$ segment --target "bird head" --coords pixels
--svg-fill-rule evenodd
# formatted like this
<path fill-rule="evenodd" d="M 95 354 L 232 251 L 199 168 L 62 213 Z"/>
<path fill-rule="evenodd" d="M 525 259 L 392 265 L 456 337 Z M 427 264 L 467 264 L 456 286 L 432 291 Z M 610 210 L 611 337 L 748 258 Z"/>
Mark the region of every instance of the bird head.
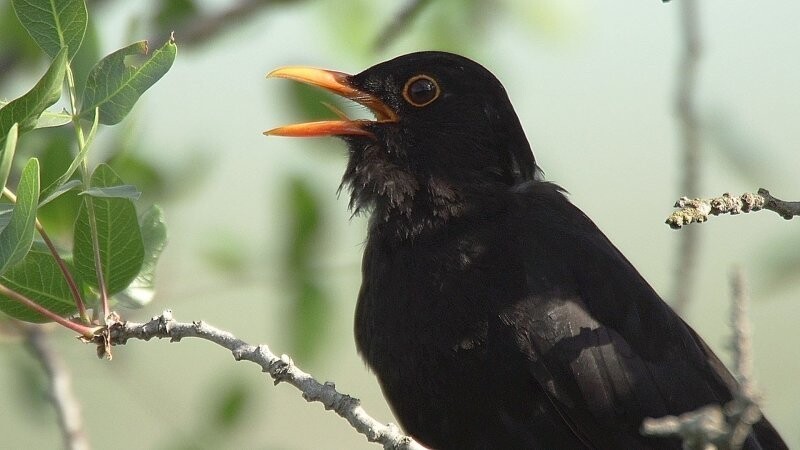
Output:
<path fill-rule="evenodd" d="M 403 55 L 371 67 L 355 75 L 307 67 L 283 67 L 272 72 L 267 76 L 285 78 L 320 87 L 367 107 L 375 115 L 375 120 L 353 120 L 341 113 L 339 119 L 290 125 L 269 130 L 264 134 L 283 136 L 339 136 L 348 143 L 350 159 L 343 181 L 352 191 L 351 204 L 356 210 L 382 203 L 409 215 L 412 201 L 433 195 L 454 202 L 469 189 L 484 189 L 488 186 L 507 186 L 533 178 L 537 169 L 529 144 L 504 88 L 494 75 L 476 62 L 454 54 L 430 51 Z"/>

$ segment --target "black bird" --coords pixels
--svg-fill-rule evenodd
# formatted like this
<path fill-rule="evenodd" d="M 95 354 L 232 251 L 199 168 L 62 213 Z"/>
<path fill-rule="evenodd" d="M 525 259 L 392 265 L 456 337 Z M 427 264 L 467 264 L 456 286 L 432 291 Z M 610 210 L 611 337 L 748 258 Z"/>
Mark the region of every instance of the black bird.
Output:
<path fill-rule="evenodd" d="M 523 129 L 501 83 L 484 67 L 464 57 L 442 52 L 417 52 L 386 61 L 355 75 L 302 67 L 285 67 L 269 74 L 318 86 L 370 108 L 376 120 L 351 120 L 340 112 L 340 120 L 288 125 L 264 133 L 285 136 L 340 136 L 346 143 L 350 154 L 342 185 L 349 189 L 351 210 L 370 214 L 368 238 L 363 258 L 363 279 L 355 315 L 355 338 L 359 351 L 375 374 L 402 428 L 422 443 L 435 449 L 680 449 L 678 439 L 644 438 L 639 431 L 643 418 L 683 413 L 708 404 L 729 402 L 738 384 L 702 339 L 667 305 L 593 222 L 566 199 L 560 186 L 543 181 Z M 759 420 L 746 442 L 745 448 L 786 449 L 780 436 L 766 419 Z"/>

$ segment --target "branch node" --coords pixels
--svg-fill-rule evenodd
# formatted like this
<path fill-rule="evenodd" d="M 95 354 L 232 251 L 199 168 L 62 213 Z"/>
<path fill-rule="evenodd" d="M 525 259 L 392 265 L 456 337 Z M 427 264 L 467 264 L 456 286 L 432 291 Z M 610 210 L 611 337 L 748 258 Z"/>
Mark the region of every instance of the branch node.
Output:
<path fill-rule="evenodd" d="M 275 386 L 281 382 L 286 381 L 290 378 L 289 374 L 290 368 L 293 364 L 290 358 L 284 354 L 278 359 L 271 361 L 268 366 L 268 371 L 273 378 Z"/>
<path fill-rule="evenodd" d="M 173 315 L 173 313 L 171 309 L 166 309 L 164 310 L 163 310 L 160 316 L 154 316 L 151 320 L 170 321 L 174 320 Z"/>
<path fill-rule="evenodd" d="M 269 361 L 272 355 L 272 354 L 269 348 L 266 344 L 261 344 L 256 347 L 253 351 L 253 361 Z M 269 372 L 269 365 L 265 365 L 260 363 L 262 367 L 262 372 L 267 373 Z"/>
<path fill-rule="evenodd" d="M 234 358 L 236 361 L 240 361 L 244 358 L 244 354 L 248 351 L 246 348 L 242 346 L 243 347 L 237 347 L 236 349 L 232 350 L 232 354 Z"/>

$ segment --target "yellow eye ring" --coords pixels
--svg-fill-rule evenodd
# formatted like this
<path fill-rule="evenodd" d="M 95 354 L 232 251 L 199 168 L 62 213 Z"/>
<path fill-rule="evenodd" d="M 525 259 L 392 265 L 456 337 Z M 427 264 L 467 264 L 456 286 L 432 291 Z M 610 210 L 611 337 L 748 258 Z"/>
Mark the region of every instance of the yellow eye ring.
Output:
<path fill-rule="evenodd" d="M 405 83 L 402 94 L 405 100 L 410 104 L 416 107 L 423 107 L 435 101 L 440 95 L 441 91 L 437 82 L 429 76 L 420 74 L 412 77 Z"/>

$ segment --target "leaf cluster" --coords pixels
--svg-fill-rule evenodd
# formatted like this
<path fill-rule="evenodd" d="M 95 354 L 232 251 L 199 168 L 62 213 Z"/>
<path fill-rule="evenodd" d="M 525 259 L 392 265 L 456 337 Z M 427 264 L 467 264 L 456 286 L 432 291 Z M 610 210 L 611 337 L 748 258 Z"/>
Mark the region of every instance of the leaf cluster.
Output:
<path fill-rule="evenodd" d="M 27 93 L 9 101 L 0 102 L 0 180 L 4 200 L 0 205 L 0 311 L 15 319 L 31 322 L 55 321 L 89 338 L 104 326 L 115 300 L 139 307 L 153 298 L 155 265 L 166 243 L 166 229 L 161 209 L 154 205 L 140 212 L 135 204 L 142 192 L 135 186 L 128 184 L 105 162 L 90 166 L 88 156 L 100 125 L 117 125 L 129 114 L 140 97 L 171 69 L 178 48 L 173 37 L 151 53 L 146 41 L 135 42 L 100 58 L 85 75 L 85 83 L 75 82 L 81 66 L 75 64 L 90 23 L 85 0 L 13 0 L 11 4 L 19 23 L 38 47 L 51 60 L 48 69 Z M 71 237 L 65 245 L 56 247 L 38 217 L 42 207 L 67 196 L 73 196 Z M 39 128 L 74 130 L 74 142 L 61 141 L 58 147 L 40 156 L 18 161 L 31 131 Z M 60 110 L 49 109 L 63 98 L 69 106 Z M 9 180 L 18 180 L 14 189 L 8 186 Z M 22 166 L 18 175 L 13 169 Z"/>

